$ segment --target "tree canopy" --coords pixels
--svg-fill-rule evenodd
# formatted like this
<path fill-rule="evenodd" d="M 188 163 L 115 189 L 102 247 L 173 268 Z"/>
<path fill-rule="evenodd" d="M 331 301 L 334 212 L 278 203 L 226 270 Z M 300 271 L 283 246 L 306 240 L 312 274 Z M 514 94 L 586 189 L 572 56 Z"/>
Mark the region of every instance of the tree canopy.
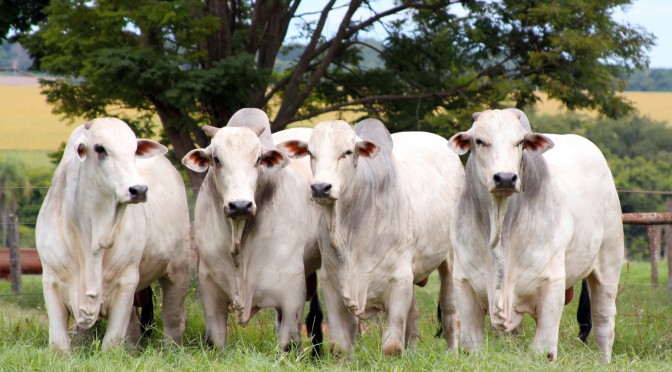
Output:
<path fill-rule="evenodd" d="M 513 105 L 525 109 L 535 105 L 539 89 L 571 109 L 592 108 L 609 117 L 619 117 L 633 108 L 616 93 L 626 87 L 623 77 L 648 65 L 647 51 L 654 37 L 636 26 L 616 22 L 612 13 L 632 0 L 489 1 L 413 0 L 396 1 L 384 10 L 374 0 L 324 1 L 313 22 L 299 11 L 301 0 L 252 1 L 248 0 L 98 0 L 51 0 L 44 10 L 45 19 L 37 23 L 37 31 L 26 31 L 19 39 L 35 59 L 35 67 L 60 78 L 41 81 L 48 101 L 55 105 L 55 111 L 68 117 L 120 116 L 142 134 L 151 133 L 151 118 L 155 113 L 160 118 L 163 136 L 179 158 L 196 146 L 207 146 L 207 140 L 199 128 L 202 123 L 223 127 L 234 112 L 243 107 L 259 107 L 269 113 L 274 131 L 285 128 L 288 124 L 328 112 L 350 110 L 381 118 L 392 131 L 418 128 L 448 135 L 469 125 L 468 115 L 483 108 Z M 379 24 L 387 31 L 381 43 L 368 43 L 364 33 Z M 305 40 L 285 40 L 292 21 L 299 22 Z M 375 68 L 363 58 L 363 50 L 373 51 L 383 63 Z M 280 55 L 293 52 L 296 58 L 279 69 L 273 69 Z M 139 115 L 126 118 L 120 108 L 133 108 Z M 338 24 L 336 32 L 327 32 L 327 24 Z M 191 174 L 192 183 L 198 185 L 198 176 Z"/>

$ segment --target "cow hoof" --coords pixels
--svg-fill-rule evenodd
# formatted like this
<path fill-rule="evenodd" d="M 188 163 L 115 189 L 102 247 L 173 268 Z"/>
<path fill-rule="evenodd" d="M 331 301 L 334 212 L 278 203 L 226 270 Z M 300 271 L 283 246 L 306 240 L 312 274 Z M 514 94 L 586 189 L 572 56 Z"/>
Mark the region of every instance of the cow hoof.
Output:
<path fill-rule="evenodd" d="M 383 346 L 383 353 L 387 356 L 400 356 L 402 353 L 404 349 L 402 344 L 398 342 L 394 341 L 387 343 Z"/>

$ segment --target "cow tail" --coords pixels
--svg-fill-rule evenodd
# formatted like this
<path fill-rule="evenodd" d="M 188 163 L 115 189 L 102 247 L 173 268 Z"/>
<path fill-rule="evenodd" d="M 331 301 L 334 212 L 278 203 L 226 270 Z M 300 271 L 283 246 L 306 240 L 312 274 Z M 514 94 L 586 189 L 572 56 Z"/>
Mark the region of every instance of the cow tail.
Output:
<path fill-rule="evenodd" d="M 322 346 L 324 337 L 322 328 L 323 316 L 317 292 L 316 291 L 310 301 L 309 311 L 305 320 L 308 336 L 311 340 L 312 346 L 311 356 L 314 358 L 322 358 L 324 354 Z"/>
<path fill-rule="evenodd" d="M 439 325 L 439 328 L 437 332 L 434 336 L 436 338 L 441 338 L 443 334 L 443 328 L 441 319 L 442 313 L 440 305 L 440 304 L 441 303 L 437 304 L 437 317 Z"/>
<path fill-rule="evenodd" d="M 590 293 L 588 284 L 586 279 L 582 279 L 582 286 L 577 313 L 577 319 L 579 326 L 580 331 L 578 336 L 581 341 L 587 344 L 587 338 L 592 328 L 592 322 L 590 308 Z"/>
<path fill-rule="evenodd" d="M 147 337 L 151 337 L 152 328 L 154 321 L 154 298 L 152 289 L 151 285 L 147 287 L 149 298 L 147 304 L 141 307 L 140 323 L 141 327 L 142 335 Z"/>

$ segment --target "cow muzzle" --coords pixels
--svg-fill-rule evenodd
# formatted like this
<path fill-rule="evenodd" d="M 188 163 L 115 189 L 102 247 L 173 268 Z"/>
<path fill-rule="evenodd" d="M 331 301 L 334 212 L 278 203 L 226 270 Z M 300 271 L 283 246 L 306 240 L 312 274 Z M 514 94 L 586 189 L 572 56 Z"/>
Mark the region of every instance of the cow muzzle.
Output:
<path fill-rule="evenodd" d="M 136 185 L 129 187 L 128 192 L 130 199 L 128 203 L 135 204 L 147 201 L 147 196 L 148 186 L 144 185 Z"/>
<path fill-rule="evenodd" d="M 246 218 L 254 215 L 255 211 L 255 207 L 253 201 L 243 200 L 236 200 L 226 204 L 224 209 L 227 217 L 232 218 Z"/>
<path fill-rule="evenodd" d="M 332 184 L 328 183 L 315 183 L 311 185 L 311 189 L 312 199 L 321 204 L 326 204 L 337 199 L 333 195 L 333 190 Z"/>
<path fill-rule="evenodd" d="M 490 192 L 499 196 L 508 196 L 518 191 L 518 186 L 519 180 L 518 175 L 512 172 L 497 172 L 493 177 L 493 187 Z"/>

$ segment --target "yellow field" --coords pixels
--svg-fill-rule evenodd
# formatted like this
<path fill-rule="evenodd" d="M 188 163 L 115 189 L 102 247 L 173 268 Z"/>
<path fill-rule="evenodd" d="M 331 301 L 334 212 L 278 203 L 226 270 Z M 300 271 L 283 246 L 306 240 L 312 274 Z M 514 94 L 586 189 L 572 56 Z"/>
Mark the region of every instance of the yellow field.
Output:
<path fill-rule="evenodd" d="M 58 148 L 61 142 L 66 141 L 74 126 L 81 124 L 86 120 L 75 121 L 71 126 L 51 113 L 51 107 L 45 102 L 45 97 L 41 95 L 39 86 L 10 86 L 0 85 L 0 150 L 47 150 L 52 151 Z M 672 123 L 672 93 L 660 93 L 628 92 L 624 95 L 632 101 L 642 114 L 647 115 L 653 119 Z M 558 102 L 550 101 L 538 105 L 537 112 L 541 114 L 553 114 L 561 112 Z M 306 122 L 309 126 L 323 120 L 339 118 L 339 113 L 330 113 Z M 346 120 L 353 117 L 353 113 L 343 113 Z"/>

